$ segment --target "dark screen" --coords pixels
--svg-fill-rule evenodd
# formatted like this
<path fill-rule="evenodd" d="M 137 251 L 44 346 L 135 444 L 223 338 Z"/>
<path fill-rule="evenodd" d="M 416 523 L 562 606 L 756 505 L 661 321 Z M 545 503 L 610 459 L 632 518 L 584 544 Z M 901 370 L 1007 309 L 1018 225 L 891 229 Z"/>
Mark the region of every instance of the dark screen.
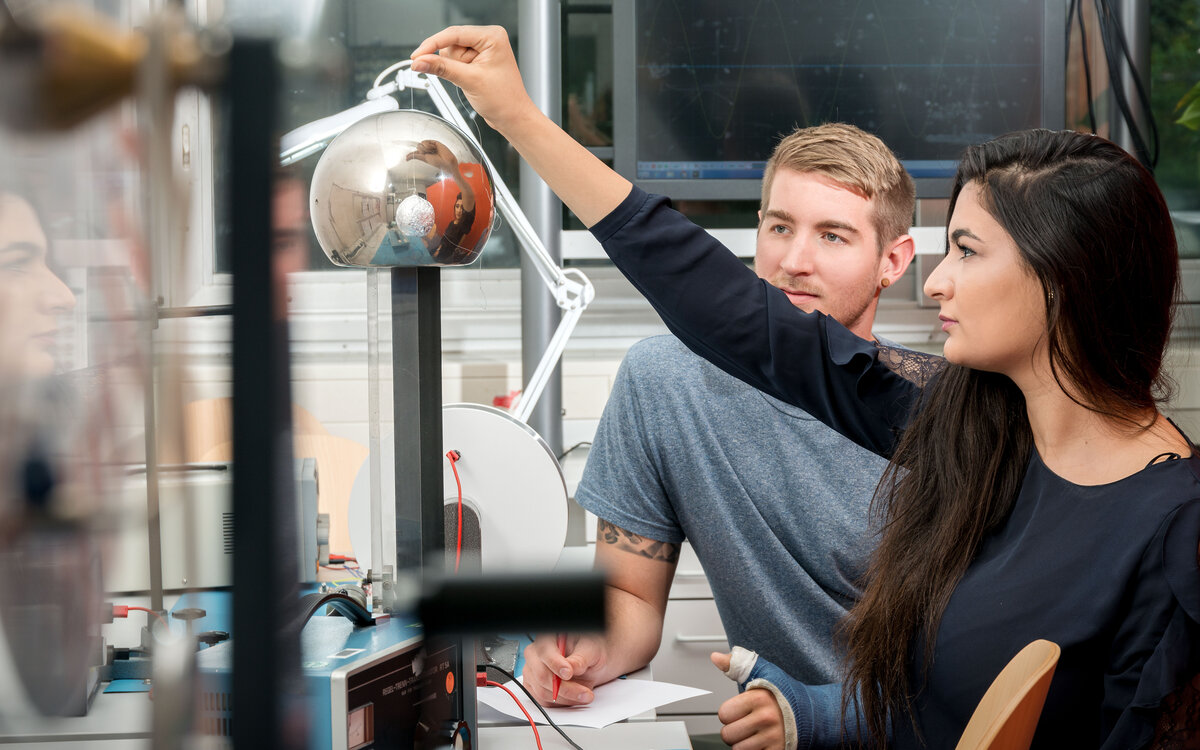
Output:
<path fill-rule="evenodd" d="M 876 0 L 872 2 L 800 1 L 636 0 L 637 179 L 758 179 L 765 160 L 780 137 L 797 127 L 832 121 L 851 122 L 879 136 L 896 152 L 914 177 L 949 176 L 963 147 L 1013 130 L 1043 125 L 1043 0 L 963 1 L 941 0 Z"/>

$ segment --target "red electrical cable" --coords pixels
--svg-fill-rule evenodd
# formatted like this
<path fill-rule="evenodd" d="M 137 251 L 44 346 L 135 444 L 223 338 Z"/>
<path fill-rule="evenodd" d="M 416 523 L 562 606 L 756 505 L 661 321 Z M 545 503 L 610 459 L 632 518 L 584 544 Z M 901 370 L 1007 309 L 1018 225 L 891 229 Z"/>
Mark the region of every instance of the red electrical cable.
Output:
<path fill-rule="evenodd" d="M 446 453 L 446 456 L 449 460 L 455 479 L 458 491 L 457 510 L 457 536 L 455 566 L 454 571 L 458 573 L 461 558 L 462 544 L 462 525 L 463 521 L 462 492 L 461 482 L 456 467 L 456 462 L 461 458 L 461 454 L 455 450 L 451 450 Z"/>
<path fill-rule="evenodd" d="M 169 624 L 159 613 L 151 609 L 144 607 L 131 605 L 126 607 L 127 610 L 133 610 L 146 612 L 157 618 L 163 626 L 165 626 L 169 631 Z"/>
<path fill-rule="evenodd" d="M 513 692 L 503 685 L 494 681 L 489 680 L 484 683 L 488 686 L 499 687 L 511 696 L 526 717 L 529 722 L 534 734 L 538 749 L 542 750 L 542 745 L 540 741 L 540 736 L 536 724 L 517 696 Z"/>

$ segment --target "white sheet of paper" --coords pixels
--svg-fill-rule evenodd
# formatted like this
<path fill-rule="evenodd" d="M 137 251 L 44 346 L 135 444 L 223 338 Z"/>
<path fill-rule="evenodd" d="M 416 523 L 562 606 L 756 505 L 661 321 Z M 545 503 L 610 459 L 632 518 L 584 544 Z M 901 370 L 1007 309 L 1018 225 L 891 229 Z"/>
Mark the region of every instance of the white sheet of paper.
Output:
<path fill-rule="evenodd" d="M 593 689 L 594 699 L 589 705 L 566 708 L 544 707 L 556 724 L 601 728 L 663 705 L 710 692 L 706 690 L 669 683 L 637 679 L 617 679 Z M 510 695 L 495 687 L 482 687 L 477 690 L 478 701 L 509 716 L 525 722 L 525 717 Z M 518 697 L 535 722 L 546 724 L 545 718 L 518 687 L 510 682 L 505 685 Z"/>

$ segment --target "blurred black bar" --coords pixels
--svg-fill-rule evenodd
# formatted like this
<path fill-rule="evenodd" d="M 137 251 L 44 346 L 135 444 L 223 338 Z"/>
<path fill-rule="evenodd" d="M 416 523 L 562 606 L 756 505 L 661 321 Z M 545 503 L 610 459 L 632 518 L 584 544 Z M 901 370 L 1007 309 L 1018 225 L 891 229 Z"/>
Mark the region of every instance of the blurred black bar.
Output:
<path fill-rule="evenodd" d="M 272 177 L 279 156 L 274 130 L 280 75 L 274 44 L 267 40 L 237 38 L 231 47 L 225 91 L 231 126 L 228 154 L 233 302 L 233 505 L 234 509 L 232 731 L 235 749 L 302 747 L 307 735 L 302 712 L 294 709 L 299 682 L 299 634 L 291 626 L 298 605 L 295 545 L 284 542 L 287 530 L 295 530 L 289 493 L 293 493 L 287 327 L 272 268 Z"/>
<path fill-rule="evenodd" d="M 603 631 L 605 623 L 604 576 L 596 571 L 523 575 L 426 576 L 417 610 L 426 633 L 440 635 L 518 632 Z"/>

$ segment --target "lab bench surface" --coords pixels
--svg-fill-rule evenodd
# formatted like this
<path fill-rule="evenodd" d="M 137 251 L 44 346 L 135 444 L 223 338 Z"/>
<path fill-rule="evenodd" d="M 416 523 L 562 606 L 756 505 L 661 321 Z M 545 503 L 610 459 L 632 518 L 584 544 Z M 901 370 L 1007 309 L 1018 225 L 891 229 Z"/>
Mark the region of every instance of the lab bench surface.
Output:
<path fill-rule="evenodd" d="M 22 720 L 15 723 L 8 716 L 0 730 L 0 749 L 21 747 L 33 750 L 65 750 L 72 747 L 87 750 L 149 750 L 152 746 L 149 729 L 152 719 L 150 702 L 147 693 L 102 693 L 94 699 L 90 713 L 86 717 L 50 720 Z M 682 722 L 635 721 L 615 724 L 601 729 L 563 727 L 573 740 L 586 750 L 691 750 L 686 727 Z M 477 748 L 481 750 L 525 750 L 536 747 L 529 724 L 506 726 L 490 725 L 479 727 Z M 543 749 L 559 748 L 564 750 L 570 747 L 550 726 L 538 725 Z"/>

